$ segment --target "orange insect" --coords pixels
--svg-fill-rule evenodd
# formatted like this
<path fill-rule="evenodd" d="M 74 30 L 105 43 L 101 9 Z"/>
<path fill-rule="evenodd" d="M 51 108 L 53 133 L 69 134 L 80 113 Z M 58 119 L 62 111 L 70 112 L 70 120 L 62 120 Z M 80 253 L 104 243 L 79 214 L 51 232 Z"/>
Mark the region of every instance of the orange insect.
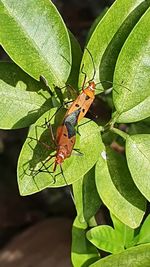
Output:
<path fill-rule="evenodd" d="M 96 85 L 94 81 L 89 81 L 89 85 L 86 88 L 82 87 L 82 91 L 81 93 L 71 105 L 68 110 L 66 114 L 66 116 L 70 115 L 73 112 L 79 109 L 80 107 L 80 114 L 79 114 L 77 122 L 78 122 L 85 116 L 94 100 L 95 96 L 95 89 Z"/>
<path fill-rule="evenodd" d="M 85 116 L 89 109 L 95 98 L 95 91 L 96 85 L 94 81 L 93 82 L 96 72 L 92 56 L 89 50 L 86 48 L 91 57 L 93 63 L 94 69 L 94 73 L 92 79 L 88 81 L 88 85 L 85 89 L 86 77 L 86 73 L 82 72 L 85 76 L 84 79 L 82 86 L 82 91 L 79 96 L 75 99 L 67 111 L 65 116 L 67 116 L 71 114 L 73 112 L 79 109 L 80 107 L 80 114 L 79 114 L 77 122 L 78 122 Z"/>
<path fill-rule="evenodd" d="M 66 115 L 63 121 L 62 125 L 57 128 L 56 136 L 56 140 L 55 142 L 57 145 L 57 150 L 55 155 L 55 163 L 53 171 L 55 171 L 58 164 L 61 167 L 62 164 L 66 158 L 70 157 L 75 144 L 76 138 L 76 132 L 75 127 L 77 123 L 79 114 L 80 114 L 80 108 L 77 109 L 70 114 Z"/>
<path fill-rule="evenodd" d="M 55 161 L 53 171 L 54 173 L 58 165 L 59 165 L 61 169 L 62 174 L 63 174 L 62 167 L 62 163 L 63 163 L 65 159 L 70 157 L 75 144 L 76 138 L 76 131 L 75 127 L 77 123 L 78 117 L 80 113 L 80 108 L 77 109 L 79 110 L 76 110 L 70 114 L 66 116 L 65 117 L 62 124 L 57 128 L 56 134 L 56 138 L 54 137 L 51 125 L 49 122 L 46 122 L 47 127 L 49 128 L 53 143 L 55 144 L 56 148 L 56 154 L 52 155 L 49 155 L 45 161 L 43 163 L 42 161 L 42 166 L 39 170 L 38 168 L 38 172 L 43 172 L 42 167 L 44 167 L 47 172 L 48 172 L 48 168 L 44 165 L 52 158 L 55 157 Z M 51 150 L 51 146 L 50 146 L 43 142 L 38 140 L 39 143 L 43 145 L 46 149 Z"/>

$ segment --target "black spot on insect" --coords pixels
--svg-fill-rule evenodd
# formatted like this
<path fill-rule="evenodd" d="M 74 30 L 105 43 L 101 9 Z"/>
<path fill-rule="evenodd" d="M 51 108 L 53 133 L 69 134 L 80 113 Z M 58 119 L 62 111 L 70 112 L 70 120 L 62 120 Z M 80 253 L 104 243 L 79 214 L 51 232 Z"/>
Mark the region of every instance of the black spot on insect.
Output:
<path fill-rule="evenodd" d="M 83 114 L 85 111 L 85 109 L 82 109 Z"/>
<path fill-rule="evenodd" d="M 79 107 L 79 104 L 75 104 L 76 107 Z"/>
<path fill-rule="evenodd" d="M 73 140 L 71 140 L 71 143 L 73 143 Z"/>
<path fill-rule="evenodd" d="M 85 100 L 88 100 L 90 97 L 87 95 L 86 94 Z"/>
<path fill-rule="evenodd" d="M 64 133 L 64 136 L 67 137 L 67 134 Z"/>

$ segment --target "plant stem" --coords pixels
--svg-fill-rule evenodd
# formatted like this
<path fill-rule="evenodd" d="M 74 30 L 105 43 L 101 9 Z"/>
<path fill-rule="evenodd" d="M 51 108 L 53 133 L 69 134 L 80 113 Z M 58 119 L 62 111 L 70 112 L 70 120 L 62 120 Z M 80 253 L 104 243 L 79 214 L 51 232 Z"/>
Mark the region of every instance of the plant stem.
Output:
<path fill-rule="evenodd" d="M 117 134 L 122 137 L 122 138 L 126 140 L 126 139 L 128 136 L 128 134 L 124 132 L 117 128 L 112 128 L 114 127 L 110 128 L 111 131 Z"/>

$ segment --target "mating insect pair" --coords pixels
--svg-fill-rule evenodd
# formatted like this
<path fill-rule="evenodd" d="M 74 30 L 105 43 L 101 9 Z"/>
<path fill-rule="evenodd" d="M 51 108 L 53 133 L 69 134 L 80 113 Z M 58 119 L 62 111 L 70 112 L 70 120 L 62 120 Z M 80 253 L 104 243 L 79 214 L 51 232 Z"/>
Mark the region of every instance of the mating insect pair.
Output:
<path fill-rule="evenodd" d="M 51 136 L 51 140 L 52 139 L 55 146 L 56 153 L 54 155 L 50 155 L 42 162 L 42 166 L 46 169 L 44 171 L 45 171 L 49 168 L 45 168 L 45 162 L 46 163 L 53 157 L 55 157 L 53 172 L 54 172 L 59 164 L 62 175 L 63 175 L 62 164 L 63 163 L 65 159 L 70 157 L 76 141 L 76 128 L 75 128 L 80 120 L 85 116 L 94 100 L 95 96 L 95 89 L 96 85 L 94 81 L 93 81 L 95 74 L 95 67 L 94 69 L 94 73 L 92 79 L 88 81 L 88 85 L 86 88 L 86 73 L 82 72 L 85 76 L 84 75 L 84 79 L 81 92 L 68 109 L 65 115 L 64 116 L 62 124 L 57 128 L 56 132 L 56 136 L 54 139 L 54 136 L 50 122 L 50 120 L 44 124 L 50 129 Z M 39 140 L 37 141 L 46 148 L 50 150 L 51 150 L 51 147 L 44 143 Z M 43 171 L 41 167 L 38 171 Z M 94 62 L 93 65 L 94 67 Z"/>
<path fill-rule="evenodd" d="M 89 81 L 89 85 L 85 88 L 84 89 L 85 84 L 84 80 L 81 93 L 71 105 L 69 109 L 67 111 L 64 117 L 62 124 L 57 128 L 56 133 L 56 139 L 54 136 L 52 129 L 52 127 L 49 121 L 45 123 L 51 134 L 51 138 L 56 148 L 56 153 L 53 155 L 48 156 L 46 160 L 45 159 L 45 163 L 49 161 L 52 157 L 55 157 L 53 172 L 55 172 L 57 165 L 59 165 L 61 170 L 61 172 L 63 175 L 62 164 L 66 158 L 70 157 L 76 141 L 76 128 L 75 128 L 80 120 L 85 116 L 91 105 L 94 99 L 95 91 L 95 84 L 93 81 Z M 52 149 L 48 145 L 40 141 L 37 142 L 39 142 L 48 149 Z M 38 170 L 41 171 L 41 169 Z"/>

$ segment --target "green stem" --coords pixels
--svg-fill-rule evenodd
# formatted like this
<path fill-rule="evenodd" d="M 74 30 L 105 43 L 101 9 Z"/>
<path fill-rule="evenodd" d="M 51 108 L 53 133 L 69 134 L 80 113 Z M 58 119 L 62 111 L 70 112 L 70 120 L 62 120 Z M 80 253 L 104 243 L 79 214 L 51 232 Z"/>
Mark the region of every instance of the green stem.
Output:
<path fill-rule="evenodd" d="M 126 139 L 128 136 L 128 134 L 124 132 L 117 128 L 111 128 L 110 130 L 115 133 L 122 137 L 122 138 L 126 140 Z"/>

